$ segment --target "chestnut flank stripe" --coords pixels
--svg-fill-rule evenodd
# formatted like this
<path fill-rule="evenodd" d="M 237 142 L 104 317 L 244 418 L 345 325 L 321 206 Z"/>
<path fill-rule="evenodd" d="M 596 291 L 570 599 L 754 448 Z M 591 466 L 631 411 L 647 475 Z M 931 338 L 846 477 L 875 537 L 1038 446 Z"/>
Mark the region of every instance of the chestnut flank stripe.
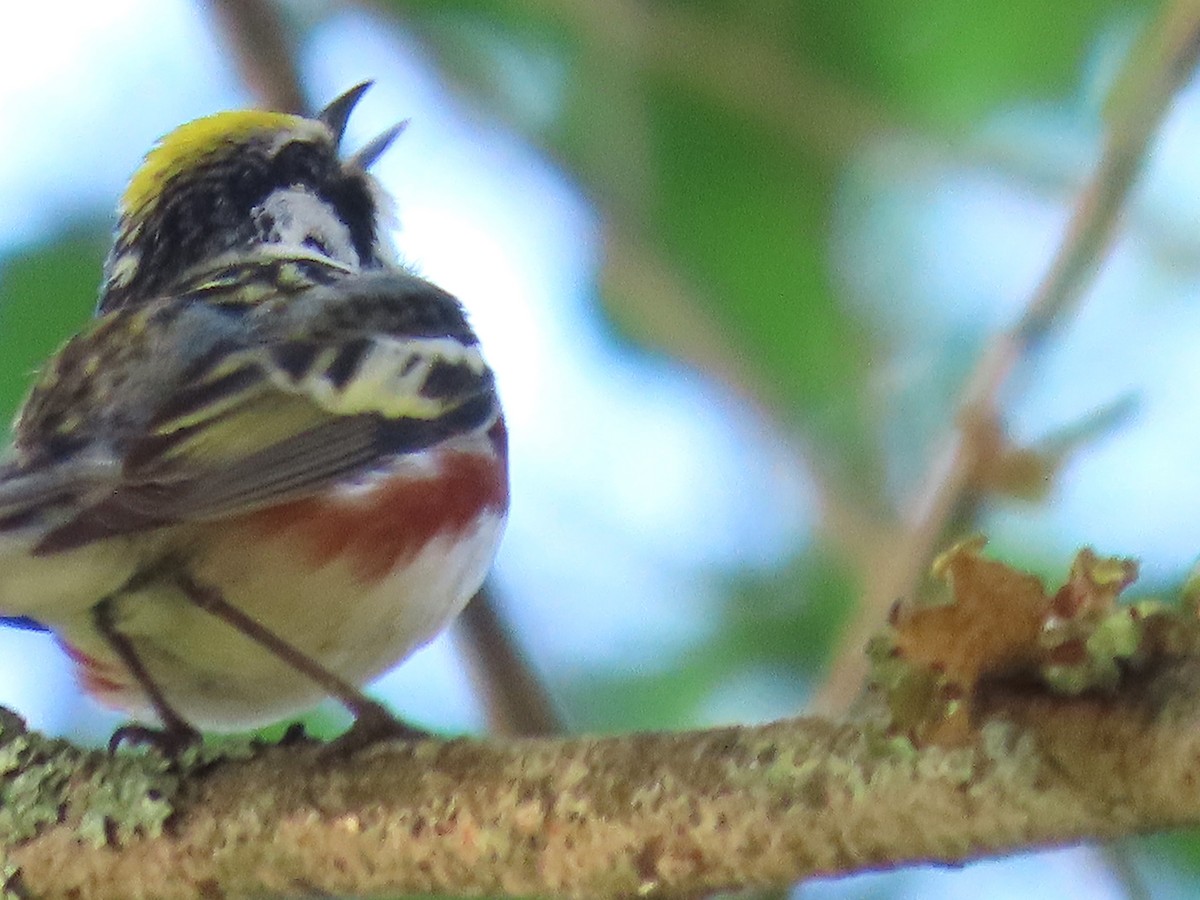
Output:
<path fill-rule="evenodd" d="M 476 453 L 445 452 L 440 455 L 437 475 L 417 479 L 407 474 L 380 479 L 370 490 L 353 497 L 320 496 L 277 506 L 246 516 L 246 523 L 262 535 L 285 535 L 299 542 L 307 558 L 317 567 L 341 557 L 348 557 L 358 578 L 365 583 L 376 583 L 397 567 L 409 562 L 431 539 L 442 535 L 453 536 L 467 531 L 484 511 L 504 513 L 508 506 L 508 491 L 505 459 Z"/>

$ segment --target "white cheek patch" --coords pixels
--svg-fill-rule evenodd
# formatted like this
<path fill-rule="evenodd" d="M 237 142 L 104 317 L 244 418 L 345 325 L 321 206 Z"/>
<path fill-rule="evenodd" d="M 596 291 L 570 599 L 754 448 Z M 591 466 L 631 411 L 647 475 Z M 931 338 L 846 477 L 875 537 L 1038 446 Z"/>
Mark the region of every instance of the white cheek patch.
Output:
<path fill-rule="evenodd" d="M 254 208 L 252 213 L 264 241 L 316 253 L 353 268 L 358 268 L 362 262 L 354 248 L 349 229 L 339 218 L 333 206 L 304 187 L 290 187 L 273 191 L 263 204 Z"/>

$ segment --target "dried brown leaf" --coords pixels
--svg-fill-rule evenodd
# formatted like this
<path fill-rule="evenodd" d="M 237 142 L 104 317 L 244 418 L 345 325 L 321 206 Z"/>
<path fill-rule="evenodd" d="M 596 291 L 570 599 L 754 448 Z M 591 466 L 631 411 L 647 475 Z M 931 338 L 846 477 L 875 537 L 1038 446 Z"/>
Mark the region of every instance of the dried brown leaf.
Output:
<path fill-rule="evenodd" d="M 944 594 L 933 600 L 898 603 L 892 613 L 890 633 L 872 643 L 872 684 L 886 693 L 894 727 L 910 735 L 918 743 L 962 744 L 970 738 L 973 701 L 982 680 L 1016 676 L 1036 678 L 1056 693 L 1075 694 L 1088 690 L 1115 690 L 1123 674 L 1194 647 L 1200 623 L 1153 600 L 1119 605 L 1118 597 L 1138 576 L 1134 560 L 1099 556 L 1088 547 L 1078 553 L 1065 584 L 1051 595 L 1037 577 L 981 555 L 985 539 L 972 537 L 943 552 L 934 563 L 931 573 L 945 584 Z"/>

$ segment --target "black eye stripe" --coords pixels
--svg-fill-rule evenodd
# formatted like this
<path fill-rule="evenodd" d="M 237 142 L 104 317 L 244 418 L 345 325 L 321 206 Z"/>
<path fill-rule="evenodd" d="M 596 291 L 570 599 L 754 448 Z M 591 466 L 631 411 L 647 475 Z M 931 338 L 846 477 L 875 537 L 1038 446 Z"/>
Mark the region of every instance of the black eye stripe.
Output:
<path fill-rule="evenodd" d="M 325 194 L 334 205 L 340 219 L 347 224 L 354 248 L 360 260 L 369 260 L 373 258 L 373 251 L 376 238 L 376 208 L 364 175 L 352 175 L 338 178 L 326 186 Z"/>
<path fill-rule="evenodd" d="M 285 186 L 293 184 L 303 184 L 318 187 L 328 182 L 337 170 L 337 162 L 326 148 L 308 142 L 292 141 L 279 149 L 271 163 L 269 181 L 273 181 L 275 186 Z"/>

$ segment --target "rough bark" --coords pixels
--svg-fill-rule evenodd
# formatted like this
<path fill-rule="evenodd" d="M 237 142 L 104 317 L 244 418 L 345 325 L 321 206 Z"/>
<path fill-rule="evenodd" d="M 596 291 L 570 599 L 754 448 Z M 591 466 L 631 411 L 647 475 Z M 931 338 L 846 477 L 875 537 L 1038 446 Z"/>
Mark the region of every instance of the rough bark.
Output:
<path fill-rule="evenodd" d="M 765 726 L 667 734 L 496 741 L 465 739 L 379 746 L 342 761 L 331 761 L 309 744 L 264 749 L 249 757 L 197 765 L 180 775 L 166 775 L 152 755 L 105 757 L 65 750 L 62 765 L 76 773 L 64 783 L 39 775 L 47 790 L 61 789 L 58 819 L 21 838 L 14 802 L 47 803 L 42 790 L 5 793 L 9 890 L 41 897 L 221 897 L 263 893 L 357 895 L 406 892 L 620 897 L 686 894 L 738 886 L 784 885 L 814 874 L 841 874 L 924 861 L 955 863 L 1045 846 L 1200 823 L 1200 659 L 1190 657 L 1168 664 L 1107 697 L 1059 698 L 1035 688 L 991 687 L 984 692 L 973 742 L 955 749 L 922 747 L 883 732 L 869 715 L 847 723 L 798 718 Z M 0 757 L 11 763 L 38 757 L 37 740 L 8 723 L 0 740 Z M 160 835 L 146 809 L 171 810 Z M 96 791 L 96 772 L 118 765 L 103 791 Z M 105 797 L 104 828 L 96 829 L 95 798 Z M 2 776 L 11 789 L 17 768 Z"/>

